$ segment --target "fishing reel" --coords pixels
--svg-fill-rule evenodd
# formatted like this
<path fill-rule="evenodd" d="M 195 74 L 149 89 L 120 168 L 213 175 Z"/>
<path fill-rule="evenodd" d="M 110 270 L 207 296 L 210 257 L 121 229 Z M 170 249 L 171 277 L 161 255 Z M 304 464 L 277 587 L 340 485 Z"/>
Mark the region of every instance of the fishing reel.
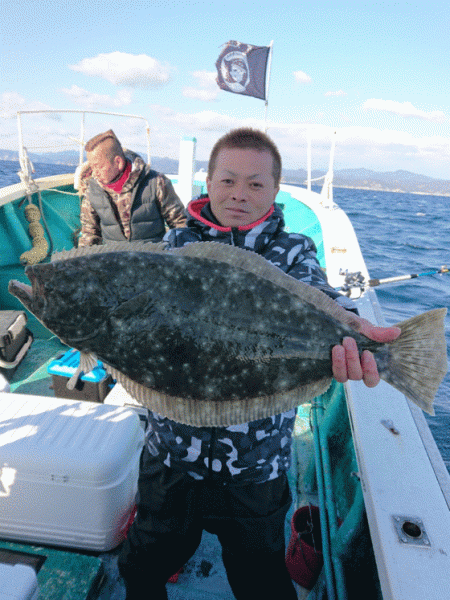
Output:
<path fill-rule="evenodd" d="M 341 268 L 339 271 L 339 275 L 345 276 L 344 283 L 339 289 L 341 291 L 345 293 L 345 295 L 350 296 L 351 290 L 355 289 L 359 289 L 361 293 L 364 291 L 367 286 L 367 284 L 361 272 L 350 272 Z"/>

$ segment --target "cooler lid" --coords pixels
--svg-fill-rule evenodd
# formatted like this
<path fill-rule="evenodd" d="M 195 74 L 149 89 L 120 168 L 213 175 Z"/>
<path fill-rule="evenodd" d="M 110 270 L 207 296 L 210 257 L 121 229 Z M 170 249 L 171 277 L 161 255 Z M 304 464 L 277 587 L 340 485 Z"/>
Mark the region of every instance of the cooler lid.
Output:
<path fill-rule="evenodd" d="M 144 434 L 138 415 L 132 409 L 99 403 L 58 398 L 0 392 L 0 476 L 17 477 L 36 480 L 57 481 L 68 484 L 98 487 L 116 481 L 128 470 L 129 462 L 142 446 Z"/>

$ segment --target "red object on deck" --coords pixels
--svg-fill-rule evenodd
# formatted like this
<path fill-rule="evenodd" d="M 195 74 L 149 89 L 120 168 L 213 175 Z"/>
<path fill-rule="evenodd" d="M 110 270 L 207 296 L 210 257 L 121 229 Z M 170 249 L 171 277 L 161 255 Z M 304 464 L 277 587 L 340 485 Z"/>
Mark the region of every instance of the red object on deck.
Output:
<path fill-rule="evenodd" d="M 300 508 L 295 511 L 291 521 L 291 536 L 286 555 L 286 565 L 292 580 L 308 590 L 313 588 L 318 578 L 323 566 L 322 543 L 320 525 L 320 515 L 319 508 L 313 505 L 309 505 Z"/>

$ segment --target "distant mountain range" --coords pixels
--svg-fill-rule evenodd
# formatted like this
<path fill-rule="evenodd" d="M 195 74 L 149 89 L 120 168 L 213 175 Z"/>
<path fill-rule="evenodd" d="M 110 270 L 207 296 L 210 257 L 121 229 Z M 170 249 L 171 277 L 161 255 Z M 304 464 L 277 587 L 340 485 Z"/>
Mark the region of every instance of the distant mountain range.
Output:
<path fill-rule="evenodd" d="M 402 170 L 391 172 L 378 172 L 363 168 L 359 169 L 344 169 L 334 171 L 333 186 L 337 187 L 361 189 L 369 189 L 385 191 L 415 193 L 444 196 L 450 196 L 450 181 L 437 179 Z M 78 153 L 71 151 L 63 151 L 65 152 L 38 154 L 30 154 L 30 160 L 37 163 L 65 164 L 71 166 L 77 166 L 79 157 Z M 151 164 L 156 170 L 169 174 L 174 174 L 178 172 L 178 161 L 168 158 L 154 157 Z M 292 170 L 283 169 L 283 179 L 284 183 L 305 184 L 307 174 L 305 169 Z M 14 161 L 18 160 L 18 153 L 0 149 L 0 160 L 7 160 Z M 207 169 L 207 161 L 197 161 L 196 166 L 197 170 Z M 312 179 L 323 176 L 326 172 L 318 170 L 313 170 L 311 175 Z M 322 181 L 317 182 L 320 186 Z"/>
<path fill-rule="evenodd" d="M 403 170 L 399 170 L 392 172 L 378 172 L 366 169 L 344 169 L 334 171 L 333 178 L 333 186 L 336 187 L 362 189 L 368 189 L 384 191 L 426 194 L 431 195 L 446 196 L 450 195 L 450 181 L 437 179 Z M 286 182 L 303 183 L 306 179 L 306 170 L 286 171 L 283 172 L 283 180 Z M 312 179 L 323 176 L 326 172 L 313 170 L 311 176 Z M 319 182 L 321 186 L 322 181 Z"/>

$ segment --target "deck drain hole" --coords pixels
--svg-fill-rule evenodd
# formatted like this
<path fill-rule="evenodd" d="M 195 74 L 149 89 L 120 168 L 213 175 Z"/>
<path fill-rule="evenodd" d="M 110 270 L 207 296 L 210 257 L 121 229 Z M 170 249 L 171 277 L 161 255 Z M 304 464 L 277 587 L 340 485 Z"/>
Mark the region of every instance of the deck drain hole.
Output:
<path fill-rule="evenodd" d="M 417 524 L 410 521 L 405 521 L 402 526 L 402 531 L 408 536 L 412 538 L 417 539 L 421 537 L 422 535 L 422 530 Z"/>
<path fill-rule="evenodd" d="M 397 534 L 399 542 L 404 544 L 431 547 L 431 542 L 429 538 L 424 524 L 421 518 L 408 515 L 392 515 L 395 530 Z"/>

